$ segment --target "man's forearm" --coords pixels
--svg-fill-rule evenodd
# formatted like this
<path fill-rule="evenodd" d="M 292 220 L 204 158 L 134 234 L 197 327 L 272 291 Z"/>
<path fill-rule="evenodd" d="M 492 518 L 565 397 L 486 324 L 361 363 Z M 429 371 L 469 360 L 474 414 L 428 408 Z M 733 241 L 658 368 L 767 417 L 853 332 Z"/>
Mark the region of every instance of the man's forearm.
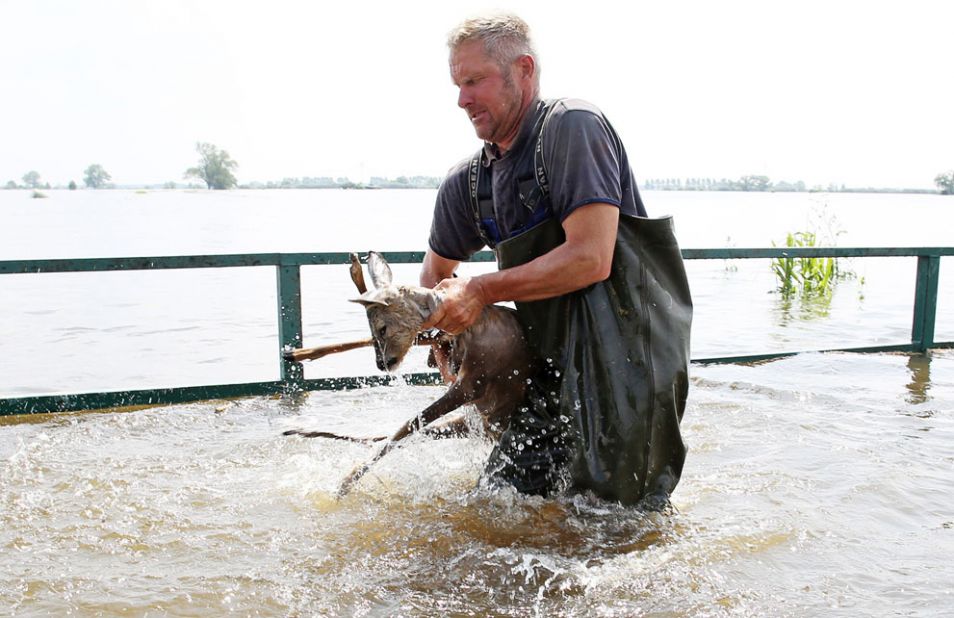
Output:
<path fill-rule="evenodd" d="M 446 259 L 428 249 L 425 256 L 419 278 L 419 282 L 422 287 L 433 288 L 442 280 L 452 277 L 459 264 L 458 261 Z"/>
<path fill-rule="evenodd" d="M 609 277 L 618 223 L 618 208 L 608 204 L 593 204 L 582 209 L 567 219 L 564 225 L 567 237 L 566 242 L 547 253 L 523 265 L 475 277 L 472 283 L 486 304 L 502 301 L 531 301 L 563 295 L 586 287 Z"/>
<path fill-rule="evenodd" d="M 422 285 L 432 285 L 435 279 L 442 279 L 436 287 L 442 300 L 438 309 L 426 322 L 425 327 L 435 327 L 453 334 L 459 334 L 478 319 L 484 306 L 501 301 L 529 301 L 558 296 L 580 289 L 608 277 L 611 268 L 617 230 L 619 211 L 614 205 L 597 203 L 586 206 L 571 214 L 563 223 L 566 239 L 563 244 L 526 264 L 501 271 L 473 277 L 449 279 L 458 263 L 428 252 L 421 277 Z"/>
<path fill-rule="evenodd" d="M 598 264 L 586 255 L 571 251 L 565 244 L 526 264 L 508 269 L 474 277 L 472 283 L 478 289 L 484 305 L 504 301 L 531 301 L 560 296 L 583 288 L 593 283 L 607 278 L 597 269 Z"/>

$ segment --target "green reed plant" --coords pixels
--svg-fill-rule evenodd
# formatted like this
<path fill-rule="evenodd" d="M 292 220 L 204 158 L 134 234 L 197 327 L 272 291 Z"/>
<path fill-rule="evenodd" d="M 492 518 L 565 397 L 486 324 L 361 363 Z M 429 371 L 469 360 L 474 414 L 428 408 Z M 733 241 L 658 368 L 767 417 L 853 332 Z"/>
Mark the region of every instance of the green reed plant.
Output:
<path fill-rule="evenodd" d="M 831 295 L 834 284 L 840 275 L 837 259 L 829 257 L 784 257 L 773 258 L 771 267 L 779 283 L 779 291 L 788 297 L 798 291 L 804 296 L 827 297 Z M 790 248 L 818 246 L 818 237 L 816 233 L 808 231 L 801 231 L 787 234 L 785 246 Z"/>

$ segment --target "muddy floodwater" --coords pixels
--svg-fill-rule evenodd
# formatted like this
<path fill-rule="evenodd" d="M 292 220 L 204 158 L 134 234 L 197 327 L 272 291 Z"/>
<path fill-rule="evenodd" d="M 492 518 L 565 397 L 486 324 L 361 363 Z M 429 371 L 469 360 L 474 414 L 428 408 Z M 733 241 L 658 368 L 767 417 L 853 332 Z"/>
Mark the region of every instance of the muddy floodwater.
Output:
<path fill-rule="evenodd" d="M 694 366 L 683 434 L 690 450 L 672 512 L 649 514 L 575 494 L 543 499 L 475 488 L 492 445 L 480 439 L 414 440 L 382 459 L 345 499 L 333 497 L 342 478 L 374 453 L 374 445 L 281 435 L 287 429 L 313 429 L 362 436 L 386 435 L 440 395 L 441 388 L 393 385 L 342 392 L 316 392 L 297 402 L 261 398 L 116 412 L 0 417 L 0 616 L 481 616 L 799 616 L 954 616 L 954 350 L 931 355 L 812 353 L 755 365 Z M 0 398 L 273 380 L 278 378 L 275 269 L 255 268 L 0 275 Z M 17 191 L 0 191 L 0 260 L 272 252 L 421 250 L 426 244 L 434 191 L 51 191 L 44 201 Z M 781 298 L 768 260 L 688 262 L 694 306 L 693 358 L 910 343 L 916 259 L 850 259 L 832 296 L 819 303 Z M 645 192 L 644 199 L 652 215 L 674 214 L 681 247 L 766 247 L 799 230 L 815 230 L 840 246 L 949 246 L 954 210 L 947 196 Z M 367 323 L 344 265 L 302 268 L 303 340 L 308 347 L 367 337 Z M 370 350 L 359 349 L 305 365 L 307 378 L 377 375 Z M 954 263 L 941 259 L 935 341 L 954 341 Z M 397 264 L 396 281 L 416 282 L 419 266 Z M 418 353 L 401 369 L 425 371 L 424 356 Z M 465 275 L 493 265 L 463 265 Z"/>
<path fill-rule="evenodd" d="M 694 367 L 690 403 L 683 425 L 691 453 L 670 514 L 644 513 L 576 494 L 543 499 L 475 488 L 491 445 L 478 439 L 416 440 L 382 460 L 341 502 L 333 497 L 338 482 L 375 447 L 357 443 L 281 436 L 285 428 L 320 428 L 370 437 L 394 426 L 439 395 L 439 387 L 388 386 L 333 393 L 317 392 L 296 403 L 257 399 L 166 407 L 128 412 L 7 418 L 0 427 L 0 607 L 4 615 L 151 616 L 830 616 L 944 615 L 954 613 L 954 353 L 940 352 L 930 358 L 903 355 L 808 354 L 760 365 Z"/>

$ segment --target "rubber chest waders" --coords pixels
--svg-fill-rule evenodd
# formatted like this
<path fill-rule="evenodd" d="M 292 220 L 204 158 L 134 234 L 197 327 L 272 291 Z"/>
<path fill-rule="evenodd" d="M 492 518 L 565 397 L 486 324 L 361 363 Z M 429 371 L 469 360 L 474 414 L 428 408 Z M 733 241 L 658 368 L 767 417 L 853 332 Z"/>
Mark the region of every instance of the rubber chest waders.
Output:
<path fill-rule="evenodd" d="M 678 427 L 684 413 L 688 389 L 689 344 L 692 304 L 682 257 L 675 238 L 671 218 L 650 219 L 621 214 L 610 278 L 564 296 L 516 304 L 518 315 L 542 366 L 530 383 L 527 398 L 492 453 L 485 475 L 489 482 L 505 482 L 525 493 L 545 495 L 566 485 L 576 489 L 589 489 L 603 498 L 633 505 L 645 499 L 648 505 L 665 503 L 679 480 L 687 452 Z M 500 270 L 521 265 L 555 248 L 566 240 L 558 220 L 548 217 L 519 234 L 500 242 L 485 238 L 494 249 Z M 536 128 L 532 172 L 542 195 L 529 211 L 550 210 L 542 153 L 543 120 Z M 480 204 L 490 182 L 480 182 L 481 150 L 471 170 L 472 206 L 476 220 L 483 219 Z"/>

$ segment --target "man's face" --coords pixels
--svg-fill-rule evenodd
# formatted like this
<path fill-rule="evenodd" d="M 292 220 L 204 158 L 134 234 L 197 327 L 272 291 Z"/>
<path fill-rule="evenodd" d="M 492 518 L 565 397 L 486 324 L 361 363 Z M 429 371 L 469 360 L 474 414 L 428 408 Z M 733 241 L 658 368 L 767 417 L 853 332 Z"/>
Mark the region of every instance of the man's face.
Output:
<path fill-rule="evenodd" d="M 450 69 L 453 83 L 459 88 L 458 106 L 465 110 L 475 129 L 477 136 L 483 140 L 497 144 L 503 150 L 508 150 L 518 133 L 524 105 L 524 92 L 521 86 L 526 80 L 514 75 L 514 66 L 503 69 L 486 54 L 483 41 L 473 40 L 464 42 L 451 52 Z"/>

